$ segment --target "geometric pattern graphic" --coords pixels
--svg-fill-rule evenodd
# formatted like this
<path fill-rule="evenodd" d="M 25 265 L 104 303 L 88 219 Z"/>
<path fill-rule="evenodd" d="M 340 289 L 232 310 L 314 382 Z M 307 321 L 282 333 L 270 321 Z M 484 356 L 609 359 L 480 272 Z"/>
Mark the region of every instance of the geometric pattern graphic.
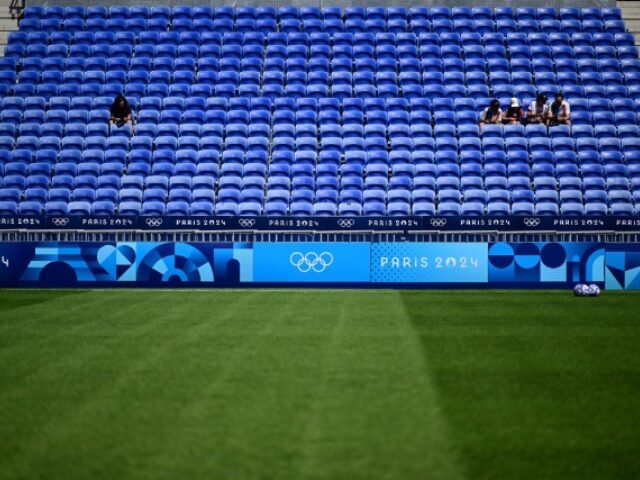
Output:
<path fill-rule="evenodd" d="M 73 286 L 79 283 L 95 283 L 128 282 L 151 286 L 166 283 L 181 283 L 229 285 L 252 281 L 253 253 L 250 245 L 240 243 L 234 244 L 191 244 L 179 242 L 122 242 L 106 244 L 82 243 L 63 243 L 52 242 L 35 244 L 13 244 L 11 266 L 23 256 L 28 263 L 22 270 L 22 275 L 14 275 L 14 283 L 23 282 L 27 284 L 42 283 L 47 286 Z"/>
<path fill-rule="evenodd" d="M 570 285 L 579 282 L 604 282 L 604 262 L 605 252 L 604 245 L 596 243 L 574 243 L 540 242 L 538 243 L 495 243 L 490 245 L 488 254 L 489 266 L 489 282 L 554 283 L 564 283 Z"/>
<path fill-rule="evenodd" d="M 158 245 L 146 253 L 138 265 L 135 280 L 145 282 L 167 282 L 171 281 L 192 282 L 214 282 L 214 277 L 211 265 L 202 253 L 197 248 L 185 243 L 164 243 Z"/>
<path fill-rule="evenodd" d="M 248 283 L 253 281 L 254 257 L 253 246 L 249 243 L 234 243 L 232 249 L 225 245 L 213 245 L 213 271 L 216 279 L 225 279 L 226 283 Z"/>
<path fill-rule="evenodd" d="M 97 254 L 100 249 L 99 245 L 87 243 L 57 243 L 53 242 L 39 244 L 35 247 L 35 251 L 22 276 L 22 280 L 31 282 L 43 280 L 42 275 L 47 271 L 47 278 L 57 277 L 63 282 L 68 280 L 82 282 L 110 281 L 114 279 L 113 272 L 104 269 L 98 260 Z"/>
<path fill-rule="evenodd" d="M 640 290 L 640 245 L 628 245 L 620 246 L 616 245 L 607 249 L 606 260 L 605 285 L 606 289 L 615 290 Z"/>

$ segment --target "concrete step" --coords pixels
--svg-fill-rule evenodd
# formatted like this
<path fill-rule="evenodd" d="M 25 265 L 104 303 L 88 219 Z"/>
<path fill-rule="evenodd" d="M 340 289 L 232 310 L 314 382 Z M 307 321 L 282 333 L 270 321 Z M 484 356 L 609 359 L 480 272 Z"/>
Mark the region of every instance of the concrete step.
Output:
<path fill-rule="evenodd" d="M 640 31 L 640 18 L 638 19 L 625 18 L 625 25 L 628 30 L 632 32 L 636 31 Z"/>
<path fill-rule="evenodd" d="M 618 1 L 617 5 L 622 11 L 622 16 L 626 26 L 630 33 L 634 34 L 636 39 L 636 46 L 640 46 L 640 1 Z"/>
<path fill-rule="evenodd" d="M 12 31 L 16 31 L 19 29 L 17 21 L 9 18 L 10 19 L 0 19 L 0 31 L 4 31 L 8 32 Z"/>
<path fill-rule="evenodd" d="M 7 7 L 0 7 L 0 19 L 12 19 L 12 14 L 11 10 Z"/>
<path fill-rule="evenodd" d="M 640 19 L 640 9 L 636 10 L 635 8 L 634 10 L 630 11 L 623 10 L 623 18 L 625 21 L 629 20 L 633 20 Z"/>
<path fill-rule="evenodd" d="M 636 17 L 640 16 L 640 2 L 634 1 L 625 2 L 618 2 L 617 5 L 618 8 L 621 8 L 623 16 L 623 18 L 630 17 Z"/>

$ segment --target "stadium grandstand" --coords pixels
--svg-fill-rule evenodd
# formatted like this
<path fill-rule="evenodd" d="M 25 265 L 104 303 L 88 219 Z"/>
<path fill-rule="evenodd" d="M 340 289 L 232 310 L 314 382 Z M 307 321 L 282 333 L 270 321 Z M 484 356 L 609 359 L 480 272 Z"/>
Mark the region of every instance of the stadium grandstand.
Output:
<path fill-rule="evenodd" d="M 0 160 L 0 215 L 288 216 L 502 216 L 517 215 L 594 216 L 640 215 L 640 62 L 634 36 L 627 31 L 619 8 L 403 7 L 376 8 L 260 7 L 26 7 L 16 32 L 10 32 L 1 65 Z M 505 107 L 516 97 L 526 108 L 541 93 L 551 100 L 560 91 L 571 105 L 571 125 L 514 124 L 489 126 L 479 131 L 479 116 L 494 97 Z M 134 121 L 119 128 L 109 124 L 111 103 L 121 93 L 131 104 Z"/>
<path fill-rule="evenodd" d="M 640 480 L 640 327 L 640 61 L 639 56 L 640 2 L 602 0 L 430 1 L 375 1 L 253 0 L 246 3 L 197 0 L 0 0 L 0 480 L 158 480 L 586 480 Z"/>

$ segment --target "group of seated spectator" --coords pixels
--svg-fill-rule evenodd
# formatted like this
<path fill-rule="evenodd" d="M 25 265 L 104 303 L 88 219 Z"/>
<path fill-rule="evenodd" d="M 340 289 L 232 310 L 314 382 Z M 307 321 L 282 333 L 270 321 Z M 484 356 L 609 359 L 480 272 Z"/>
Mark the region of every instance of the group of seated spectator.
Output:
<path fill-rule="evenodd" d="M 543 94 L 538 95 L 535 101 L 531 103 L 526 111 L 516 97 L 512 98 L 509 107 L 503 111 L 499 100 L 495 99 L 491 101 L 488 107 L 484 110 L 480 116 L 480 128 L 482 129 L 485 125 L 492 124 L 540 124 L 550 127 L 561 125 L 566 125 L 570 127 L 570 105 L 564 98 L 563 93 L 557 93 L 553 102 L 548 102 L 547 97 Z"/>
<path fill-rule="evenodd" d="M 570 127 L 570 105 L 564 98 L 562 93 L 557 93 L 553 102 L 547 102 L 547 97 L 543 94 L 539 94 L 526 111 L 524 109 L 517 98 L 512 98 L 509 107 L 503 111 L 499 100 L 493 99 L 480 115 L 480 129 L 489 124 L 502 124 L 506 125 L 513 124 L 541 124 L 551 127 L 561 125 L 566 125 Z M 110 124 L 116 127 L 121 127 L 126 124 L 133 126 L 132 109 L 128 101 L 123 95 L 119 95 L 114 101 L 111 108 Z"/>

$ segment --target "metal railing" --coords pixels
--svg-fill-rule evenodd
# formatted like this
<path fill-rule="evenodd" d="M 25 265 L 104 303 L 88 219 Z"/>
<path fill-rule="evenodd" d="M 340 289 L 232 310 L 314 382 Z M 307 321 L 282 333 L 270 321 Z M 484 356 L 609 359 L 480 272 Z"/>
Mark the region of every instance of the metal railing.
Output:
<path fill-rule="evenodd" d="M 11 16 L 14 20 L 21 18 L 25 7 L 26 0 L 11 0 L 10 2 L 9 9 Z"/>
<path fill-rule="evenodd" d="M 133 231 L 97 230 L 87 231 L 77 230 L 65 231 L 43 230 L 0 230 L 0 242 L 97 242 L 136 241 L 206 243 L 253 242 L 422 242 L 595 242 L 618 243 L 640 243 L 640 233 L 616 232 L 496 232 L 489 231 L 479 232 L 397 231 L 353 231 L 349 232 L 289 231 L 237 231 L 233 230 L 213 231 Z"/>

